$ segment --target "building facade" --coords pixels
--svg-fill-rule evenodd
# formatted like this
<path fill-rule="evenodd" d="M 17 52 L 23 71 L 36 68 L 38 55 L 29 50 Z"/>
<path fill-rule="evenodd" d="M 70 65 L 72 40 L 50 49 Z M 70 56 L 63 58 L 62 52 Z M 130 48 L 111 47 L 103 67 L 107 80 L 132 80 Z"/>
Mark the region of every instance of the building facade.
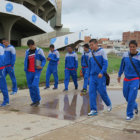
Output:
<path fill-rule="evenodd" d="M 136 40 L 138 44 L 139 48 L 140 46 L 140 31 L 135 31 L 133 32 L 124 32 L 123 34 L 123 38 L 122 36 L 123 40 L 123 43 L 128 45 L 128 43 L 132 40 Z"/>

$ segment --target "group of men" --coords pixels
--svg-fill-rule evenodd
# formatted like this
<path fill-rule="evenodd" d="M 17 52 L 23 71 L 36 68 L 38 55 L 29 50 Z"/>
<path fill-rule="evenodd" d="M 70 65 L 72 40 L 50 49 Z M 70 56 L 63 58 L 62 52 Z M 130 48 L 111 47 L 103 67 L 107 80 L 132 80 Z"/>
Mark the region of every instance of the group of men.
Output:
<path fill-rule="evenodd" d="M 109 113 L 112 109 L 112 104 L 110 99 L 107 93 L 106 84 L 106 78 L 108 65 L 108 61 L 107 56 L 103 48 L 99 47 L 97 39 L 91 39 L 89 43 L 84 45 L 84 53 L 82 54 L 81 61 L 82 72 L 84 79 L 83 88 L 81 92 L 83 93 L 82 95 L 86 94 L 89 86 L 90 111 L 87 116 L 93 116 L 98 114 L 96 102 L 97 94 L 99 94 L 107 106 Z M 137 95 L 139 86 L 140 74 L 140 54 L 137 50 L 137 46 L 138 46 L 136 41 L 132 40 L 129 44 L 129 51 L 125 53 L 123 57 L 118 75 L 118 82 L 120 82 L 121 76 L 124 72 L 125 77 L 123 85 L 123 93 L 125 98 L 128 103 L 127 107 L 126 120 L 132 120 L 134 117 L 134 113 L 138 115 L 138 106 L 136 102 Z M 46 59 L 43 50 L 40 48 L 36 47 L 34 40 L 28 40 L 27 44 L 29 48 L 26 52 L 25 55 L 24 68 L 31 99 L 32 101 L 31 106 L 37 106 L 40 104 L 41 96 L 40 98 L 39 84 L 41 72 L 46 63 Z M 12 94 L 17 93 L 17 85 L 15 76 L 14 71 L 14 66 L 16 58 L 16 53 L 14 48 L 5 38 L 0 45 L 0 88 L 3 94 L 4 100 L 1 106 L 5 106 L 9 104 L 9 99 L 6 81 L 6 75 L 9 74 L 12 80 L 13 85 Z M 68 88 L 70 77 L 71 76 L 73 80 L 76 91 L 78 88 L 77 76 L 78 62 L 78 57 L 76 53 L 71 46 L 67 46 L 67 53 L 65 57 L 65 75 L 64 86 L 65 84 L 64 92 L 68 91 Z M 60 59 L 59 51 L 55 50 L 55 45 L 50 45 L 50 51 L 47 58 L 49 62 L 46 73 L 46 85 L 44 89 L 50 88 L 50 77 L 52 73 L 54 77 L 54 90 L 58 89 L 58 66 Z"/>

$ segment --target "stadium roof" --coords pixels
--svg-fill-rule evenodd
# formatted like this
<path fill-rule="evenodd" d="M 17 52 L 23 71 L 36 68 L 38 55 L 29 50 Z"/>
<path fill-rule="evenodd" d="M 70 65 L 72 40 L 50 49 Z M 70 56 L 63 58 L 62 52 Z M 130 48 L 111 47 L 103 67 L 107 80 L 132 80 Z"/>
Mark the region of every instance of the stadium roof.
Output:
<path fill-rule="evenodd" d="M 47 21 L 47 22 L 55 16 L 57 9 L 57 5 L 55 0 L 6 0 L 9 1 L 14 2 L 22 4 L 32 11 L 40 17 L 46 21 Z"/>

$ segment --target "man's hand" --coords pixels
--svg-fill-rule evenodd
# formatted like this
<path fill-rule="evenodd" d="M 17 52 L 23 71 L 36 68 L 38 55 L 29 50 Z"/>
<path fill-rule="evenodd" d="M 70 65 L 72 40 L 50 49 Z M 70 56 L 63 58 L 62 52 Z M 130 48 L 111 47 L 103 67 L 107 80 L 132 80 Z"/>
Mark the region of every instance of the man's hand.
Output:
<path fill-rule="evenodd" d="M 37 70 L 38 68 L 39 70 L 43 68 L 41 66 L 37 66 Z"/>
<path fill-rule="evenodd" d="M 118 79 L 118 83 L 120 83 L 121 79 L 121 77 L 118 77 L 117 81 Z"/>
<path fill-rule="evenodd" d="M 47 58 L 48 61 L 52 60 L 50 59 L 52 58 Z"/>
<path fill-rule="evenodd" d="M 102 78 L 103 76 L 103 74 L 99 74 L 98 77 L 98 78 Z"/>

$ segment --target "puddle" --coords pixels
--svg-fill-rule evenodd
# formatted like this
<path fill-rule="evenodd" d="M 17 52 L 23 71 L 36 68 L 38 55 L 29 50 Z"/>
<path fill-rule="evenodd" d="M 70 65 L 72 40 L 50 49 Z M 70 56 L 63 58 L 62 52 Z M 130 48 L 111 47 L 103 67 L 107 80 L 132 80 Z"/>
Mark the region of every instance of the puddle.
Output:
<path fill-rule="evenodd" d="M 12 104 L 7 108 L 4 109 L 7 110 L 8 110 L 16 112 L 22 112 L 26 113 L 39 115 L 56 118 L 63 120 L 75 120 L 81 117 L 82 116 L 87 116 L 88 112 L 90 111 L 89 106 L 89 98 L 88 94 L 85 96 L 80 96 L 80 91 L 77 91 L 78 94 L 75 94 L 74 90 L 73 93 L 71 90 L 71 92 L 59 94 L 54 96 L 55 95 L 50 96 L 46 95 L 42 96 L 42 98 L 41 105 L 38 107 L 32 107 L 28 104 L 31 102 L 29 97 L 25 96 L 14 98 L 16 99 L 11 100 L 10 104 Z M 124 104 L 125 102 L 123 95 L 121 90 L 109 90 L 108 93 L 111 99 L 113 107 L 118 106 L 116 105 Z M 103 104 L 101 99 L 99 98 L 97 98 L 97 107 L 99 112 L 105 108 L 106 110 L 106 105 L 104 108 L 104 104 Z"/>

